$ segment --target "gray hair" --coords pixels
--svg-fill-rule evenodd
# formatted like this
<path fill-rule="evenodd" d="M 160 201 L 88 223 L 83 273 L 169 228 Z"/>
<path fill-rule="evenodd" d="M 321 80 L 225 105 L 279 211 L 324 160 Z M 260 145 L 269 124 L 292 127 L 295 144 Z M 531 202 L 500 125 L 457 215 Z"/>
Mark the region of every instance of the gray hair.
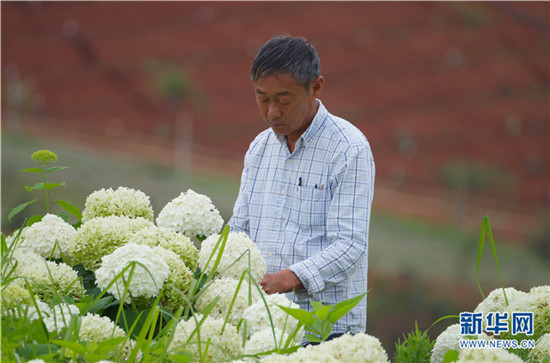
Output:
<path fill-rule="evenodd" d="M 253 62 L 251 73 L 251 80 L 256 81 L 267 75 L 276 75 L 285 73 L 289 73 L 303 86 L 308 89 L 312 81 L 320 75 L 320 61 L 315 47 L 302 37 L 282 36 L 276 36 L 267 41 L 260 49 Z"/>

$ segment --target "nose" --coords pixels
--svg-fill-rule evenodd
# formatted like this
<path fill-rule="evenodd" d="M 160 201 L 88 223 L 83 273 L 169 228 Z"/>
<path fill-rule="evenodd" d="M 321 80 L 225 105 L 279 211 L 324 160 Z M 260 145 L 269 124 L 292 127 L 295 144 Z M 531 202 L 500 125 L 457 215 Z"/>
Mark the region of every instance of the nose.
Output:
<path fill-rule="evenodd" d="M 267 113 L 267 115 L 270 120 L 273 119 L 279 118 L 281 115 L 281 113 L 279 109 L 274 103 L 270 103 L 268 106 Z"/>

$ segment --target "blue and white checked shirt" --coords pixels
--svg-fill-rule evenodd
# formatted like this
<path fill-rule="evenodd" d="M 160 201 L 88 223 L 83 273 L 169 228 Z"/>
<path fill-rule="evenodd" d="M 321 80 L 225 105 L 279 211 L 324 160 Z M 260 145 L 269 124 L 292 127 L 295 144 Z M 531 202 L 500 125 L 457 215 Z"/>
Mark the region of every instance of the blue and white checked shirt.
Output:
<path fill-rule="evenodd" d="M 299 139 L 292 154 L 288 149 L 285 136 L 274 133 L 272 129 L 268 129 L 259 134 L 251 144 L 245 158 L 239 194 L 229 224 L 232 231 L 246 232 L 258 246 L 267 263 L 267 272 L 272 274 L 287 267 L 296 274 L 306 289 L 294 294 L 294 300 L 302 309 L 311 310 L 309 299 L 333 304 L 359 295 L 367 291 L 368 245 L 368 233 L 375 174 L 375 167 L 369 143 L 363 134 L 348 121 L 330 114 L 319 100 L 319 109 L 310 126 Z M 333 327 L 332 333 L 366 332 L 366 297 Z"/>

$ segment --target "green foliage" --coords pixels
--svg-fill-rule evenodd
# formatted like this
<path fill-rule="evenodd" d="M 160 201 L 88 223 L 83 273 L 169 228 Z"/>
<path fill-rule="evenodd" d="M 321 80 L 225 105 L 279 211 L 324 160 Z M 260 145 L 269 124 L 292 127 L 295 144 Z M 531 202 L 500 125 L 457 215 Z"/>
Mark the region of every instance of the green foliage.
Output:
<path fill-rule="evenodd" d="M 443 358 L 443 363 L 448 363 L 455 362 L 458 360 L 459 356 L 459 352 L 456 350 L 450 350 L 446 352 Z"/>
<path fill-rule="evenodd" d="M 300 309 L 291 308 L 280 306 L 279 307 L 284 311 L 295 318 L 300 322 L 301 326 L 305 326 L 306 333 L 305 338 L 312 342 L 321 342 L 326 340 L 330 335 L 333 324 L 341 318 L 363 299 L 367 295 L 368 291 L 365 293 L 350 299 L 340 302 L 335 305 L 324 305 L 322 302 L 310 301 L 313 308 L 311 312 Z"/>
<path fill-rule="evenodd" d="M 417 322 L 415 322 L 415 330 L 407 334 L 407 336 L 403 335 L 405 339 L 402 343 L 399 338 L 395 346 L 395 353 L 393 361 L 397 363 L 424 362 L 430 362 L 431 351 L 435 343 L 436 342 L 431 340 L 426 331 L 420 331 Z"/>
<path fill-rule="evenodd" d="M 37 183 L 33 186 L 25 186 L 25 189 L 30 192 L 36 191 L 43 192 L 44 198 L 44 203 L 40 202 L 36 199 L 22 203 L 12 209 L 8 216 L 8 220 L 11 222 L 13 217 L 26 209 L 29 205 L 36 204 L 44 205 L 46 213 L 50 213 L 50 195 L 51 191 L 61 186 L 65 186 L 65 181 L 57 183 L 48 182 L 48 178 L 49 174 L 55 171 L 66 169 L 68 167 L 60 166 L 46 168 L 47 164 L 57 161 L 57 155 L 49 150 L 39 150 L 32 154 L 31 159 L 39 163 L 42 167 L 38 168 L 30 168 L 19 170 L 23 172 L 42 174 L 42 181 Z M 80 225 L 82 215 L 79 209 L 73 205 L 63 200 L 56 200 L 51 204 L 56 204 L 66 211 L 58 214 L 67 221 L 68 217 L 67 212 L 75 216 L 79 220 L 75 226 Z M 42 216 L 36 215 L 28 218 L 26 225 L 29 226 L 41 220 Z"/>
<path fill-rule="evenodd" d="M 487 233 L 492 250 L 494 256 L 499 277 L 504 296 L 507 304 L 508 304 L 508 300 L 506 296 L 504 285 L 502 280 L 498 258 L 494 241 L 492 231 L 490 225 L 488 216 L 484 216 L 483 219 L 480 238 L 478 246 L 478 250 L 477 265 L 476 276 L 478 288 L 483 298 L 485 299 L 485 295 L 481 287 L 479 276 L 479 271 L 481 262 L 481 258 L 486 235 Z"/>

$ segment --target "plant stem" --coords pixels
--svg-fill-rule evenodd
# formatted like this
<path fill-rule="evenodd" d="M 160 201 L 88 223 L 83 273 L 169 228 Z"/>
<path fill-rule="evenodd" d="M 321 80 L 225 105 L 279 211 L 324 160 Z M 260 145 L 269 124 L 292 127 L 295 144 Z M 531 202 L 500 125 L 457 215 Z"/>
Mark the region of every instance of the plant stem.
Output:
<path fill-rule="evenodd" d="M 45 186 L 47 183 L 46 175 L 47 175 L 45 166 L 47 165 L 43 164 L 42 166 L 43 172 L 42 171 L 44 182 L 44 187 L 45 201 L 46 213 L 49 213 L 49 202 L 48 197 L 49 191 Z"/>

